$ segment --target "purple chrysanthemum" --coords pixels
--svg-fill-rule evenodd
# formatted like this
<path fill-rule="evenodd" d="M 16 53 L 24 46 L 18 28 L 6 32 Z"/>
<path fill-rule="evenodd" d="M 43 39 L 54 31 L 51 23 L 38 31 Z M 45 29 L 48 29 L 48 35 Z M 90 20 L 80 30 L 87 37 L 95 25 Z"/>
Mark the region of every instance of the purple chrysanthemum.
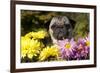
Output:
<path fill-rule="evenodd" d="M 90 40 L 89 36 L 85 38 L 80 38 L 76 41 L 72 38 L 71 40 L 67 39 L 63 40 L 59 40 L 58 43 L 58 45 L 60 49 L 61 54 L 61 58 L 65 60 L 82 60 L 89 59 L 89 55 L 90 45 Z"/>
<path fill-rule="evenodd" d="M 76 50 L 76 52 L 74 58 L 80 60 L 84 59 L 88 59 L 89 57 L 89 51 L 90 47 L 89 44 L 90 42 L 88 38 L 86 37 L 85 39 L 83 38 L 78 39 Z"/>
<path fill-rule="evenodd" d="M 74 39 L 69 40 L 67 39 L 64 40 L 60 41 L 62 40 L 58 41 L 58 45 L 60 48 L 61 52 L 61 56 L 63 59 L 70 60 L 73 58 L 74 58 L 74 53 L 76 45 L 76 41 L 75 43 Z"/>

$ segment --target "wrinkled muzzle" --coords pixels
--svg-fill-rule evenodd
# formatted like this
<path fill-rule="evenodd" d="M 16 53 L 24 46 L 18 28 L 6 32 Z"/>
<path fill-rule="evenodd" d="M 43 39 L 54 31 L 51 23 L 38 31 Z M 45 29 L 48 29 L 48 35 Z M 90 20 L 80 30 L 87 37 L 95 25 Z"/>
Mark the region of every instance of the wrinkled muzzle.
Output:
<path fill-rule="evenodd" d="M 59 40 L 63 40 L 63 39 L 67 38 L 68 34 L 68 33 L 66 29 L 60 29 L 62 28 L 59 29 L 58 27 L 57 29 L 53 31 L 53 35 L 55 39 Z"/>

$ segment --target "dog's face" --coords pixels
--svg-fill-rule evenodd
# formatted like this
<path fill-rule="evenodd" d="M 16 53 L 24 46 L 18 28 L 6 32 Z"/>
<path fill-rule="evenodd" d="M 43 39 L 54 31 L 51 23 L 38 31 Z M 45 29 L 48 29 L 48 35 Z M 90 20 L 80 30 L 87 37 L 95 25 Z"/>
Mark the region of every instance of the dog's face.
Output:
<path fill-rule="evenodd" d="M 52 19 L 49 27 L 49 31 L 51 36 L 51 38 L 58 40 L 62 40 L 68 38 L 69 40 L 72 36 L 73 31 L 73 27 L 74 27 L 72 23 L 74 22 L 65 16 L 59 16 L 57 17 L 53 17 L 53 19 Z"/>

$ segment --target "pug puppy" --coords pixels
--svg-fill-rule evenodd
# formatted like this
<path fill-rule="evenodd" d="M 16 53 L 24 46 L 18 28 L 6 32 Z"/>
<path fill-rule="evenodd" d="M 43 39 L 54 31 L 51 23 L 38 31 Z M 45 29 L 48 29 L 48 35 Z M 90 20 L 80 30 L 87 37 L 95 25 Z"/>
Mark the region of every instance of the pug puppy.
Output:
<path fill-rule="evenodd" d="M 49 31 L 51 38 L 51 39 L 53 43 L 53 44 L 57 44 L 58 39 L 59 40 L 63 40 L 67 38 L 70 39 L 72 38 L 73 30 L 75 26 L 75 21 L 71 19 L 67 18 L 69 17 L 63 16 L 55 16 L 57 17 L 53 17 L 50 23 L 49 27 Z"/>

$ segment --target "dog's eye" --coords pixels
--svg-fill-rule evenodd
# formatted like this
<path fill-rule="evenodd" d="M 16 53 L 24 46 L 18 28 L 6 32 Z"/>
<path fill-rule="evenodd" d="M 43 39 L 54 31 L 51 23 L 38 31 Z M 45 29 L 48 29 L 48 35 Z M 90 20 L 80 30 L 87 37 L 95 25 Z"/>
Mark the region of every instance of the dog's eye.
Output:
<path fill-rule="evenodd" d="M 53 29 L 57 26 L 55 25 L 53 25 L 52 24 L 51 29 Z"/>
<path fill-rule="evenodd" d="M 70 27 L 69 23 L 68 25 L 67 23 L 66 28 L 69 29 Z"/>

